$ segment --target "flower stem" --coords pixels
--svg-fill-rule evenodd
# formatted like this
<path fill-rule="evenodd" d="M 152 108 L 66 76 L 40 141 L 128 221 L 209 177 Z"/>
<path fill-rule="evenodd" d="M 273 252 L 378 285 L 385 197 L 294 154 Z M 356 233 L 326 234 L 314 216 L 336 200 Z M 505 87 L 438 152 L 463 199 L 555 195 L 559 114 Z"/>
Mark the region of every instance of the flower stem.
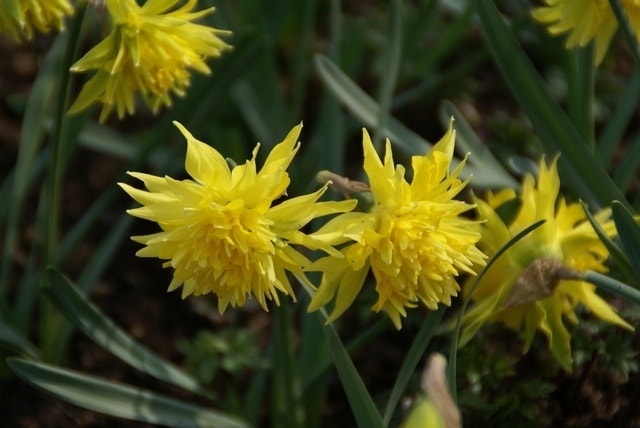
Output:
<path fill-rule="evenodd" d="M 59 226 L 61 194 L 62 183 L 64 175 L 65 158 L 68 154 L 68 142 L 65 136 L 66 130 L 64 119 L 68 103 L 70 76 L 69 69 L 72 63 L 79 39 L 80 30 L 82 25 L 85 6 L 79 6 L 71 21 L 68 30 L 66 48 L 60 66 L 60 92 L 54 115 L 49 163 L 44 186 L 47 219 L 44 234 L 45 238 L 44 259 L 46 264 L 52 263 L 59 237 Z"/>
<path fill-rule="evenodd" d="M 65 165 L 71 150 L 72 139 L 68 137 L 68 128 L 65 118 L 70 89 L 70 70 L 80 38 L 80 32 L 86 6 L 78 5 L 74 16 L 69 24 L 65 49 L 60 65 L 60 91 L 53 115 L 53 123 L 51 141 L 49 151 L 49 162 L 43 187 L 46 218 L 44 222 L 43 233 L 43 263 L 45 267 L 56 265 L 56 252 L 59 239 L 60 217 L 60 209 Z M 41 346 L 45 360 L 56 362 L 60 358 L 63 350 L 59 348 L 60 344 L 59 335 L 60 328 L 64 321 L 59 313 L 55 313 L 52 304 L 43 299 L 40 316 Z"/>
<path fill-rule="evenodd" d="M 602 274 L 590 271 L 585 271 L 578 274 L 579 279 L 586 281 L 595 285 L 600 289 L 601 289 L 616 295 L 630 302 L 640 305 L 640 291 L 614 279 Z"/>

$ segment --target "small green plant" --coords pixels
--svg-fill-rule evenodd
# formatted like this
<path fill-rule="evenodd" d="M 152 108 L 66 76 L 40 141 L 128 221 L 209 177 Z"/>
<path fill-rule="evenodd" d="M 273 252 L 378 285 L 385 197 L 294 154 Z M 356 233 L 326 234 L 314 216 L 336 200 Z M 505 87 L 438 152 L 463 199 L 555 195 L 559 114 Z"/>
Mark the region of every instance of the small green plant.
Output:
<path fill-rule="evenodd" d="M 268 366 L 268 361 L 261 356 L 261 351 L 257 344 L 257 335 L 254 331 L 244 328 L 229 328 L 219 331 L 204 330 L 199 332 L 191 340 L 184 340 L 178 343 L 178 348 L 185 356 L 189 370 L 202 384 L 209 384 L 223 371 L 231 375 L 240 375 L 244 370 L 261 368 Z"/>

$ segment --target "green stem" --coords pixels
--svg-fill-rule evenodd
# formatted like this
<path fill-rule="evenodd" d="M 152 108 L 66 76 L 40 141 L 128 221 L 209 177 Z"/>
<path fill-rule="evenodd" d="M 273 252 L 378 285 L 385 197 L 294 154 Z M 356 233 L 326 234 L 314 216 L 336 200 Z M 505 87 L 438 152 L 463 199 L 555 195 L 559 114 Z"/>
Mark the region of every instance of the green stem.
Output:
<path fill-rule="evenodd" d="M 640 305 L 640 291 L 629 286 L 605 275 L 595 272 L 587 271 L 577 273 L 578 278 L 585 281 L 593 284 L 600 289 L 616 295 L 634 304 Z"/>
<path fill-rule="evenodd" d="M 273 383 L 272 406 L 272 425 L 290 428 L 301 428 L 305 426 L 305 415 L 302 403 L 302 388 L 295 353 L 293 333 L 293 319 L 289 302 L 285 302 L 274 308 L 274 340 Z"/>
<path fill-rule="evenodd" d="M 69 25 L 67 37 L 67 43 L 61 64 L 60 73 L 60 92 L 54 115 L 49 164 L 44 185 L 45 199 L 48 216 L 44 232 L 45 240 L 45 264 L 53 263 L 55 251 L 59 237 L 60 206 L 65 165 L 65 160 L 71 142 L 65 138 L 66 128 L 64 120 L 69 100 L 70 84 L 70 74 L 69 70 L 73 62 L 79 39 L 80 31 L 86 6 L 79 6 Z"/>
<path fill-rule="evenodd" d="M 60 217 L 60 208 L 62 196 L 62 188 L 66 161 L 71 150 L 71 139 L 67 137 L 67 129 L 65 117 L 69 100 L 70 86 L 70 70 L 80 38 L 80 32 L 86 7 L 84 4 L 78 7 L 69 25 L 68 30 L 65 49 L 60 66 L 60 92 L 53 116 L 53 124 L 48 167 L 43 187 L 45 212 L 47 216 L 43 229 L 44 247 L 43 262 L 44 266 L 55 265 L 55 255 L 59 239 Z M 40 325 L 43 355 L 46 360 L 56 361 L 60 356 L 56 354 L 58 336 L 56 333 L 64 319 L 58 314 L 54 314 L 54 307 L 48 302 L 43 300 L 41 308 Z"/>

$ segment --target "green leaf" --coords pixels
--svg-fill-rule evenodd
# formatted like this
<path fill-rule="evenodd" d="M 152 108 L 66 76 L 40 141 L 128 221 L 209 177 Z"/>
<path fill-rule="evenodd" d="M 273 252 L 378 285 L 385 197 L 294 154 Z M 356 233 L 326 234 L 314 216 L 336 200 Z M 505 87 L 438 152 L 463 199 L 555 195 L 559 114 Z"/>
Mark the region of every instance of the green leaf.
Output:
<path fill-rule="evenodd" d="M 333 94 L 352 114 L 366 125 L 372 127 L 377 127 L 380 115 L 380 106 L 354 82 L 334 63 L 329 59 L 317 53 L 314 58 L 315 67 L 322 81 Z M 412 154 L 425 153 L 432 147 L 430 143 L 390 116 L 387 125 L 380 131 L 388 136 L 393 144 Z"/>
<path fill-rule="evenodd" d="M 5 321 L 0 320 L 0 348 L 3 348 L 14 354 L 19 354 L 35 358 L 37 358 L 38 354 L 37 350 L 33 346 L 25 337 Z"/>
<path fill-rule="evenodd" d="M 605 246 L 609 252 L 612 259 L 628 279 L 634 279 L 634 273 L 627 257 L 624 253 L 606 233 L 590 211 L 587 205 L 582 200 L 581 202 L 582 206 L 586 216 L 601 241 Z"/>
<path fill-rule="evenodd" d="M 385 426 L 375 405 L 361 378 L 351 360 L 335 329 L 332 324 L 326 325 L 325 323 L 324 332 L 329 348 L 352 411 L 359 427 L 368 428 L 384 427 Z M 318 321 L 324 324 L 327 315 L 321 311 L 317 315 Z"/>
<path fill-rule="evenodd" d="M 294 324 L 289 302 L 284 302 L 279 306 L 275 306 L 274 315 L 273 333 L 274 337 L 273 370 L 273 393 L 271 398 L 272 412 L 272 426 L 279 426 L 291 428 L 305 426 L 305 415 L 302 403 L 302 389 L 300 376 L 295 357 L 294 334 L 293 328 Z"/>
<path fill-rule="evenodd" d="M 600 162 L 588 148 L 583 139 L 552 95 L 549 90 L 513 34 L 505 23 L 492 1 L 482 0 L 474 0 L 488 42 L 497 64 L 512 93 L 534 126 L 546 151 L 550 154 L 563 153 L 559 160 L 564 182 L 578 195 L 596 207 L 606 206 L 613 200 L 620 200 L 627 204 L 624 197 L 608 175 Z"/>
<path fill-rule="evenodd" d="M 640 45 L 634 30 L 631 25 L 628 17 L 621 0 L 609 0 L 609 3 L 617 20 L 623 36 L 636 66 L 637 71 L 640 72 Z"/>
<path fill-rule="evenodd" d="M 602 161 L 603 165 L 609 166 L 626 131 L 640 101 L 640 73 L 635 73 L 621 93 L 612 116 L 607 121 L 604 129 L 599 138 L 597 149 L 598 149 L 598 155 Z"/>
<path fill-rule="evenodd" d="M 411 377 L 420 361 L 424 356 L 424 353 L 439 324 L 446 310 L 445 305 L 441 305 L 438 309 L 429 313 L 416 336 L 404 360 L 395 382 L 386 406 L 384 414 L 384 422 L 387 427 L 391 419 L 394 411 Z"/>
<path fill-rule="evenodd" d="M 208 398 L 212 398 L 211 393 L 205 389 L 194 379 L 172 364 L 153 353 L 138 343 L 130 336 L 113 323 L 109 318 L 87 300 L 86 296 L 79 291 L 66 277 L 56 270 L 48 269 L 49 285 L 43 288 L 44 292 L 65 316 L 71 322 L 96 343 L 114 355 L 137 369 L 154 377 Z"/>
<path fill-rule="evenodd" d="M 314 56 L 316 69 L 321 79 L 334 95 L 352 114 L 366 125 L 372 127 L 379 127 L 380 106 L 367 94 L 360 88 L 335 64 L 329 59 L 321 55 Z M 384 125 L 378 129 L 380 133 L 387 135 L 393 145 L 411 155 L 427 153 L 432 144 L 408 128 L 390 115 Z M 472 160 L 466 167 L 464 173 L 466 175 L 473 174 L 475 183 L 482 185 L 488 183 L 494 184 L 497 172 L 490 168 L 478 168 Z M 500 176 L 506 181 L 507 172 L 499 172 Z M 453 168 L 460 162 L 455 158 L 452 163 Z M 500 165 L 497 171 L 505 171 Z"/>
<path fill-rule="evenodd" d="M 628 258 L 632 269 L 635 275 L 635 282 L 640 285 L 640 227 L 633 215 L 624 205 L 617 201 L 613 201 L 612 206 L 612 214 L 621 243 L 625 254 Z"/>
<path fill-rule="evenodd" d="M 249 426 L 240 419 L 224 413 L 204 408 L 143 389 L 122 384 L 47 364 L 9 357 L 7 363 L 11 370 L 22 379 L 43 390 L 61 399 L 76 405 L 98 412 L 113 416 L 171 427 L 213 427 L 240 428 Z"/>
<path fill-rule="evenodd" d="M 389 5 L 389 32 L 386 38 L 387 42 L 386 51 L 384 55 L 384 67 L 381 71 L 380 82 L 380 92 L 378 98 L 379 111 L 376 126 L 376 130 L 373 141 L 377 148 L 381 150 L 381 145 L 383 138 L 383 129 L 385 129 L 391 115 L 390 113 L 394 90 L 397 83 L 401 59 L 402 47 L 402 6 L 399 0 L 392 0 Z"/>
<path fill-rule="evenodd" d="M 7 230 L 4 238 L 2 263 L 0 277 L 0 292 L 6 291 L 13 256 L 18 237 L 18 228 L 22 210 L 24 206 L 23 202 L 31 182 L 36 174 L 41 174 L 41 168 L 35 168 L 36 158 L 44 140 L 46 119 L 50 113 L 50 102 L 58 84 L 57 71 L 65 47 L 66 36 L 61 35 L 56 40 L 46 57 L 39 71 L 28 98 L 27 105 L 21 128 L 18 156 L 13 177 L 13 182 L 8 210 Z"/>

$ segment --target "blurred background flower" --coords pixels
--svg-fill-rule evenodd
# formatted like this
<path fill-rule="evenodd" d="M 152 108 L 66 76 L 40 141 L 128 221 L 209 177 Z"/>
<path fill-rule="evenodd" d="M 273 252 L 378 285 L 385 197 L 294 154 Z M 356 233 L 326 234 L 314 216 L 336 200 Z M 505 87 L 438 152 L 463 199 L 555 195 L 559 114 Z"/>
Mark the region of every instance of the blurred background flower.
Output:
<path fill-rule="evenodd" d="M 67 0 L 7 0 L 2 2 L 0 9 L 0 32 L 6 34 L 13 40 L 17 42 L 27 39 L 32 39 L 35 30 L 46 34 L 51 31 L 62 31 L 65 27 L 65 18 L 73 13 L 73 5 Z"/>
<path fill-rule="evenodd" d="M 105 39 L 93 48 L 71 67 L 71 71 L 79 73 L 96 70 L 96 74 L 86 83 L 70 109 L 70 113 L 76 113 L 97 102 L 103 105 L 99 120 L 104 121 L 115 108 L 119 119 L 136 111 L 135 96 L 139 93 L 149 108 L 155 113 L 162 106 L 168 107 L 172 104 L 171 95 L 183 96 L 190 83 L 191 69 L 206 74 L 212 72 L 204 60 L 210 57 L 217 57 L 230 48 L 219 36 L 227 36 L 231 32 L 191 22 L 214 12 L 214 7 L 195 12 L 196 0 L 191 0 L 175 10 L 176 0 L 148 0 L 141 7 L 133 0 L 105 0 L 106 8 L 111 21 L 111 31 Z"/>

